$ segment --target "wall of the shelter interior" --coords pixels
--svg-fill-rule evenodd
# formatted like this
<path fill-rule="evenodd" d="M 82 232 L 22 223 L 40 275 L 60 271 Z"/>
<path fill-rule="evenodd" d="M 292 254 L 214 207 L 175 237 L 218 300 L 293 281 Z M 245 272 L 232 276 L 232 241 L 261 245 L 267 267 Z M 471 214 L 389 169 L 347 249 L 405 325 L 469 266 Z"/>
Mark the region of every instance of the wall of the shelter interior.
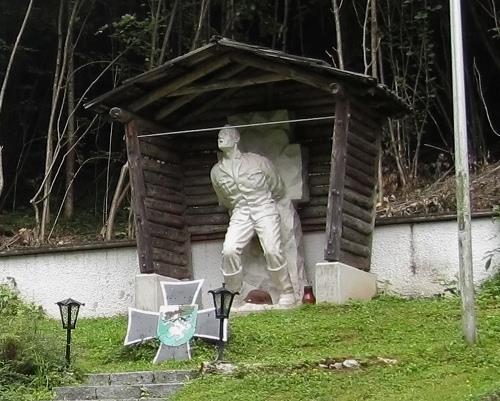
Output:
<path fill-rule="evenodd" d="M 184 136 L 183 143 L 182 165 L 185 177 L 184 187 L 186 199 L 186 220 L 192 241 L 223 238 L 229 221 L 228 212 L 219 205 L 210 181 L 210 170 L 217 161 L 217 131 Z M 277 110 L 287 108 L 290 118 L 303 118 L 323 116 L 333 116 L 335 106 L 333 96 L 324 94 L 318 90 L 295 85 L 281 90 L 271 90 L 267 88 L 248 88 L 197 118 L 197 127 L 221 126 L 227 123 L 227 117 L 244 112 Z M 309 173 L 308 182 L 311 196 L 310 201 L 298 207 L 304 231 L 324 231 L 328 190 L 329 169 L 333 123 L 332 119 L 323 121 L 292 124 L 291 143 L 301 143 L 306 148 L 309 161 L 308 166 Z M 254 104 L 260 104 L 257 109 Z"/>

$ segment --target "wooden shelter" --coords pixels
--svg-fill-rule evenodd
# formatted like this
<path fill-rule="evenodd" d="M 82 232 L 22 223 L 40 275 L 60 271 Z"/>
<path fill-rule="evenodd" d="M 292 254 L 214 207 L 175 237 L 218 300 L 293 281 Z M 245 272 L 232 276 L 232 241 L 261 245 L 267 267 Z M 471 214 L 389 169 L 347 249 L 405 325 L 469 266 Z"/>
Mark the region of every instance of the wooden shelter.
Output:
<path fill-rule="evenodd" d="M 399 116 L 407 112 L 406 106 L 372 77 L 333 68 L 324 61 L 296 56 L 265 48 L 244 44 L 218 37 L 205 46 L 170 61 L 152 70 L 125 81 L 123 85 L 89 102 L 86 107 L 101 113 L 110 113 L 111 117 L 125 124 L 126 142 L 137 231 L 138 254 L 142 273 L 155 273 L 180 279 L 191 277 L 190 256 L 190 242 L 223 238 L 228 222 L 227 210 L 219 206 L 209 178 L 210 169 L 217 161 L 217 130 L 170 135 L 146 136 L 141 135 L 221 126 L 227 123 L 227 116 L 243 113 L 286 109 L 293 118 L 298 119 L 326 116 L 336 116 L 329 120 L 304 121 L 293 124 L 293 139 L 309 151 L 308 168 L 309 201 L 298 206 L 303 231 L 325 231 L 324 260 L 339 261 L 363 270 L 369 270 L 370 264 L 378 165 L 382 127 L 388 117 Z"/>

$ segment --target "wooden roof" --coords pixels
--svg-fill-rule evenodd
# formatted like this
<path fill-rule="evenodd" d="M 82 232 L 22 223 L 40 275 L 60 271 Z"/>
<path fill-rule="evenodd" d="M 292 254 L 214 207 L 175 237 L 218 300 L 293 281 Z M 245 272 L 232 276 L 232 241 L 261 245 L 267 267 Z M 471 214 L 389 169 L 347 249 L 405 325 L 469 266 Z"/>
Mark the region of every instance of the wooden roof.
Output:
<path fill-rule="evenodd" d="M 262 47 L 245 44 L 221 37 L 214 37 L 210 43 L 198 49 L 171 60 L 156 68 L 124 81 L 122 85 L 88 102 L 85 107 L 100 113 L 107 113 L 112 107 L 119 107 L 147 119 L 169 127 L 180 127 L 193 122 L 192 110 L 196 110 L 196 116 L 210 112 L 217 103 L 233 104 L 232 113 L 243 111 L 235 109 L 233 98 L 240 96 L 248 99 L 245 106 L 254 110 L 261 110 L 266 100 L 261 93 L 266 93 L 270 96 L 281 91 L 295 92 L 303 90 L 312 97 L 331 97 L 333 102 L 340 86 L 346 89 L 348 93 L 376 111 L 381 117 L 402 115 L 408 113 L 408 107 L 391 92 L 370 76 L 338 69 L 321 60 L 297 56 Z M 284 95 L 276 107 L 287 108 L 288 96 Z M 263 91 L 253 98 L 247 96 L 244 91 L 259 90 Z"/>

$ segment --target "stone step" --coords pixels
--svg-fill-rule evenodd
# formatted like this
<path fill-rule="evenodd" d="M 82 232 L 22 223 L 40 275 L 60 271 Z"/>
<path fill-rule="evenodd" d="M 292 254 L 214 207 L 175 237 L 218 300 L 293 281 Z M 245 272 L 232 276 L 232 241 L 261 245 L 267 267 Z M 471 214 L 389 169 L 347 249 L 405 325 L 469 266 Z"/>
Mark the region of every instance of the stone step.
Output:
<path fill-rule="evenodd" d="M 154 371 L 132 372 L 112 373 L 88 374 L 85 382 L 87 385 L 98 386 L 136 384 L 148 384 L 171 383 L 176 383 L 191 379 L 197 376 L 197 371 L 187 370 L 178 370 L 174 371 Z"/>
<path fill-rule="evenodd" d="M 169 399 L 164 397 L 162 398 L 129 398 L 109 399 L 101 399 L 98 401 L 165 401 Z M 71 400 L 74 401 L 88 401 L 90 400 L 80 399 L 78 400 Z"/>
<path fill-rule="evenodd" d="M 109 400 L 148 399 L 148 397 L 156 398 L 169 396 L 174 393 L 183 386 L 183 383 L 177 382 L 171 382 L 173 383 L 141 384 L 113 385 L 86 385 L 80 386 L 58 387 L 54 388 L 55 400 Z"/>

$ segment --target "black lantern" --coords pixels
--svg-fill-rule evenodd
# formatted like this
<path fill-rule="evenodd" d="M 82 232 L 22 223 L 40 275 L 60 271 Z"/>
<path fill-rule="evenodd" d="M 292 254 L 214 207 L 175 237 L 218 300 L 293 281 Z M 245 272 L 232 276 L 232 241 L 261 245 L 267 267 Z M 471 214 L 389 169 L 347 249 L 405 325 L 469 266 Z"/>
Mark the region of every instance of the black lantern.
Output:
<path fill-rule="evenodd" d="M 67 330 L 66 355 L 66 363 L 69 367 L 70 361 L 70 354 L 71 334 L 71 330 L 75 329 L 78 316 L 79 308 L 84 305 L 84 304 L 70 298 L 57 302 L 60 312 L 63 328 Z"/>
<path fill-rule="evenodd" d="M 219 319 L 219 333 L 218 354 L 217 361 L 221 361 L 222 359 L 224 347 L 223 336 L 224 324 L 224 320 L 228 319 L 231 307 L 233 302 L 234 296 L 240 294 L 237 292 L 233 292 L 229 290 L 225 287 L 225 283 L 223 283 L 221 287 L 214 290 L 210 290 L 209 293 L 212 294 L 215 310 L 216 319 Z"/>

